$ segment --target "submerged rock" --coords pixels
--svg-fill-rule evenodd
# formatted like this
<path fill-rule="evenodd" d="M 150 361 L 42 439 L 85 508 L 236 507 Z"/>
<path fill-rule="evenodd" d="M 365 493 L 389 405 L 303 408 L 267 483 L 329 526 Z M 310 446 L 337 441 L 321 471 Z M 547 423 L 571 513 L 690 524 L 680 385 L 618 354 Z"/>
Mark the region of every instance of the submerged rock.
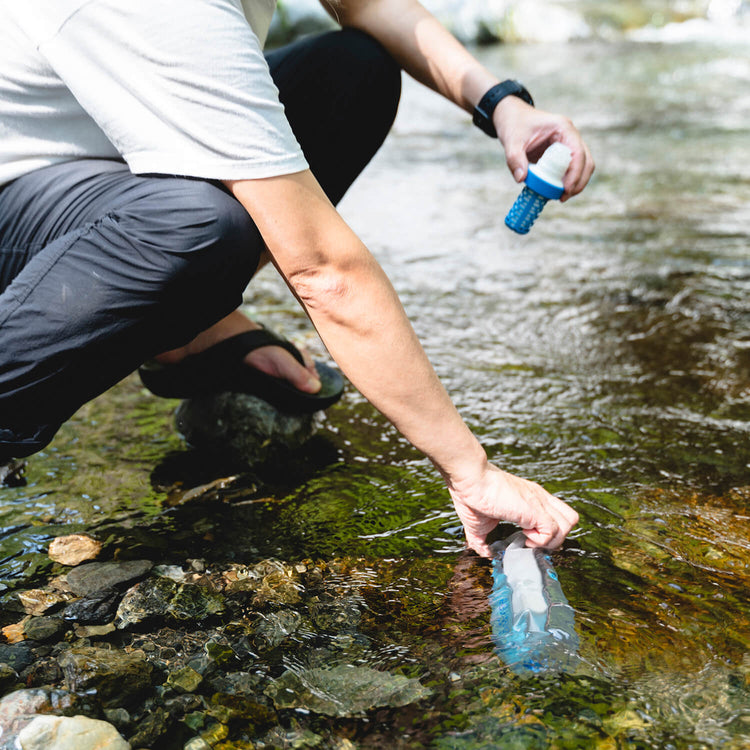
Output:
<path fill-rule="evenodd" d="M 367 667 L 341 665 L 328 669 L 318 668 L 292 671 L 288 670 L 266 688 L 265 693 L 271 698 L 278 709 L 299 708 L 320 714 L 337 717 L 361 716 L 370 709 L 387 706 L 397 707 L 421 700 L 431 695 L 432 691 L 421 684 L 419 680 L 383 672 Z"/>
<path fill-rule="evenodd" d="M 45 641 L 50 640 L 58 636 L 66 630 L 68 626 L 62 618 L 58 617 L 52 617 L 42 616 L 40 617 L 33 617 L 26 622 L 24 628 L 24 634 L 27 639 L 34 641 Z"/>
<path fill-rule="evenodd" d="M 224 613 L 224 602 L 222 596 L 204 586 L 178 583 L 167 577 L 155 577 L 148 579 L 128 590 L 119 605 L 116 617 L 116 624 L 119 629 L 128 629 L 155 621 L 162 620 L 174 623 L 200 623 Z"/>
<path fill-rule="evenodd" d="M 101 551 L 102 547 L 101 543 L 87 535 L 81 534 L 73 534 L 54 538 L 49 546 L 48 554 L 51 560 L 67 566 L 76 566 L 85 561 L 95 559 Z"/>
<path fill-rule="evenodd" d="M 115 561 L 98 563 L 94 562 L 85 564 L 75 568 L 66 575 L 67 584 L 71 591 L 79 596 L 86 596 L 105 589 L 115 588 L 129 584 L 147 575 L 152 566 L 152 562 L 145 560 Z"/>
<path fill-rule="evenodd" d="M 38 716 L 18 734 L 18 746 L 23 750 L 130 750 L 131 746 L 122 737 L 112 725 L 106 722 L 81 716 L 72 717 Z"/>
<path fill-rule="evenodd" d="M 190 445 L 216 453 L 246 467 L 256 466 L 282 457 L 302 447 L 313 434 L 315 421 L 314 415 L 295 415 L 282 413 L 263 400 L 246 394 L 234 393 L 221 393 L 215 395 L 183 401 L 178 408 L 175 418 L 177 428 Z"/>
<path fill-rule="evenodd" d="M 75 692 L 95 692 L 103 706 L 110 707 L 127 706 L 149 689 L 151 685 L 152 666 L 146 661 L 142 652 L 127 653 L 110 649 L 91 647 L 71 648 L 59 657 L 58 662 L 63 671 L 66 687 Z"/>

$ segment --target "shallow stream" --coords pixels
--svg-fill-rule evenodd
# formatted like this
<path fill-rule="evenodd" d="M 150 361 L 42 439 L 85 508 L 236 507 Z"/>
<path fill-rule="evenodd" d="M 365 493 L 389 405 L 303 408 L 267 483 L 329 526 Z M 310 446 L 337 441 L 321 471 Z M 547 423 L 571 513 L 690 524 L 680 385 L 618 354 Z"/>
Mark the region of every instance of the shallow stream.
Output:
<path fill-rule="evenodd" d="M 597 161 L 596 175 L 586 192 L 565 204 L 550 204 L 527 237 L 514 236 L 501 222 L 517 193 L 499 149 L 469 124 L 467 116 L 409 82 L 392 137 L 341 205 L 342 212 L 385 267 L 447 389 L 497 465 L 540 482 L 575 506 L 582 521 L 553 561 L 575 614 L 583 663 L 571 674 L 523 678 L 509 672 L 492 650 L 487 599 L 492 583 L 487 563 L 464 552 L 461 529 L 435 471 L 355 391 L 331 409 L 306 454 L 282 478 L 231 473 L 226 482 L 183 502 L 186 490 L 227 476 L 226 469 L 187 450 L 170 425 L 175 402 L 158 401 L 131 378 L 80 411 L 45 452 L 29 460 L 27 487 L 3 490 L 0 499 L 2 581 L 7 591 L 42 585 L 54 568 L 44 553 L 51 537 L 84 529 L 106 543 L 110 555 L 181 564 L 190 557 L 211 563 L 348 559 L 351 587 L 362 613 L 358 648 L 340 649 L 338 659 L 418 677 L 433 697 L 404 709 L 381 710 L 361 719 L 328 720 L 326 736 L 344 736 L 357 747 L 518 748 L 740 748 L 750 746 L 750 185 L 750 39 L 699 36 L 678 42 L 665 35 L 563 44 L 499 46 L 479 50 L 488 67 L 523 79 L 541 108 L 567 113 L 585 134 Z M 266 270 L 248 292 L 248 309 L 263 321 L 321 351 L 305 319 L 279 280 Z M 305 661 L 304 635 L 274 657 L 287 664 Z"/>

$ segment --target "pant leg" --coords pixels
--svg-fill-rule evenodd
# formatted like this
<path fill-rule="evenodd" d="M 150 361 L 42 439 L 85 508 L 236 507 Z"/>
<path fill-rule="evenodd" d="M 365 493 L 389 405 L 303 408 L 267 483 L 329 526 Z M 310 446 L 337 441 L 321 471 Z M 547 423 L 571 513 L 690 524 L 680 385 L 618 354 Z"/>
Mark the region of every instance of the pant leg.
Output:
<path fill-rule="evenodd" d="M 165 177 L 136 177 L 120 163 L 90 160 L 49 167 L 21 178 L 0 190 L 0 459 L 29 455 L 45 446 L 59 428 L 82 404 L 101 393 L 153 355 L 186 342 L 239 305 L 242 293 L 256 266 L 263 241 L 242 207 L 225 192 L 205 181 Z M 360 31 L 346 30 L 305 39 L 269 54 L 269 64 L 290 121 L 314 174 L 335 204 L 380 147 L 394 119 L 400 94 L 400 70 L 379 44 Z"/>
<path fill-rule="evenodd" d="M 154 354 L 183 344 L 238 306 L 263 246 L 258 231 L 240 204 L 224 191 L 206 181 L 154 176 L 133 176 L 123 163 L 85 160 L 42 169 L 16 180 L 0 191 L 0 458 L 27 456 L 45 446 L 57 430 L 81 405 L 110 387 Z"/>
<path fill-rule="evenodd" d="M 400 68 L 383 47 L 369 35 L 355 29 L 345 29 L 304 38 L 269 53 L 266 57 L 289 121 L 312 171 L 332 202 L 336 204 L 379 149 L 392 125 L 397 111 L 401 90 Z"/>

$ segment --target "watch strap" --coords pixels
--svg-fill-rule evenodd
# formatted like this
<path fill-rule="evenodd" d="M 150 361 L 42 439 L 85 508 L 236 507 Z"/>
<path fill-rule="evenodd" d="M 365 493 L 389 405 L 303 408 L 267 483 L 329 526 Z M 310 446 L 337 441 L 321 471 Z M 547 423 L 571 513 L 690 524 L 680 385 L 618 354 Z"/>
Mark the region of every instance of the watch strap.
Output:
<path fill-rule="evenodd" d="M 473 115 L 473 123 L 491 137 L 498 137 L 492 118 L 493 113 L 499 102 L 508 95 L 516 96 L 534 107 L 533 99 L 527 89 L 517 80 L 508 79 L 490 88 L 475 107 Z"/>

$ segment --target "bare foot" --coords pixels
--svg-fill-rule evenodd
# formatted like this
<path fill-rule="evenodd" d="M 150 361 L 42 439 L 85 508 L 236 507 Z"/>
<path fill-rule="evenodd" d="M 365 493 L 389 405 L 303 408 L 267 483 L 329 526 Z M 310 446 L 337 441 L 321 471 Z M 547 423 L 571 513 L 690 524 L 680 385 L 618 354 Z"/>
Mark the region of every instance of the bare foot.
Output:
<path fill-rule="evenodd" d="M 286 379 L 296 388 L 306 393 L 317 393 L 322 386 L 312 359 L 307 351 L 300 349 L 305 363 L 304 367 L 288 352 L 280 347 L 271 345 L 258 348 L 249 353 L 244 360 L 247 365 L 269 375 Z M 227 338 L 251 330 L 255 330 L 261 327 L 238 310 L 236 310 L 199 335 L 185 346 L 165 352 L 157 356 L 156 360 L 163 364 L 175 364 L 190 355 L 199 353 Z"/>

